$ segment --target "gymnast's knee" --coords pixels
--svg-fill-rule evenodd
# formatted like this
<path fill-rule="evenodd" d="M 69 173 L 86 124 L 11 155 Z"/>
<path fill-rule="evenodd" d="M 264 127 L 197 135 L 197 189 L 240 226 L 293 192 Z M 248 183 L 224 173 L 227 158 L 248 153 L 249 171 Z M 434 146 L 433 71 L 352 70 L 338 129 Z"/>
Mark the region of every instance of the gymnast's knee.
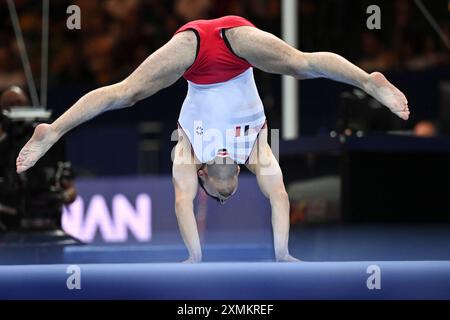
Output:
<path fill-rule="evenodd" d="M 293 48 L 292 52 L 291 52 L 286 60 L 286 64 L 287 74 L 288 75 L 300 80 L 309 78 L 309 76 L 311 73 L 311 65 L 310 60 L 311 54 L 302 52 L 298 50 Z"/>

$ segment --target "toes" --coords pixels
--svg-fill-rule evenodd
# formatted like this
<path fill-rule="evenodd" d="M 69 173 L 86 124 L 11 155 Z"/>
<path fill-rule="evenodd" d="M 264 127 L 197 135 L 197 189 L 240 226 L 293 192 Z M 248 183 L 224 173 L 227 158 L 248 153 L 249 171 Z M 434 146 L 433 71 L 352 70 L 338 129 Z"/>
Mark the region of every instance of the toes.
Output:
<path fill-rule="evenodd" d="M 410 115 L 409 111 L 405 111 L 401 112 L 398 112 L 397 115 L 402 119 L 406 121 L 408 120 Z"/>
<path fill-rule="evenodd" d="M 405 108 L 405 105 L 399 102 L 396 103 L 395 102 L 391 108 L 390 108 L 394 113 L 398 113 L 407 111 L 407 108 Z"/>
<path fill-rule="evenodd" d="M 32 165 L 30 165 L 30 160 L 25 158 L 22 158 L 18 157 L 16 161 L 16 169 L 17 173 L 21 173 L 24 172 L 29 169 Z"/>
<path fill-rule="evenodd" d="M 30 165 L 26 163 L 24 163 L 16 165 L 16 171 L 18 174 L 22 173 L 26 171 L 31 167 Z"/>

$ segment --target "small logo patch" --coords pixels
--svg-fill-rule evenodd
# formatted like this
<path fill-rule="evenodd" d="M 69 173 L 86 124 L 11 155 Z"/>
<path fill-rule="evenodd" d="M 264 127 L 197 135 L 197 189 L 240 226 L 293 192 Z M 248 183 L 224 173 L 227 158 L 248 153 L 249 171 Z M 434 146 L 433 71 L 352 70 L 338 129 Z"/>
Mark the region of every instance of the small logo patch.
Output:
<path fill-rule="evenodd" d="M 197 126 L 196 129 L 196 134 L 199 135 L 203 135 L 204 131 L 203 127 L 199 126 Z"/>

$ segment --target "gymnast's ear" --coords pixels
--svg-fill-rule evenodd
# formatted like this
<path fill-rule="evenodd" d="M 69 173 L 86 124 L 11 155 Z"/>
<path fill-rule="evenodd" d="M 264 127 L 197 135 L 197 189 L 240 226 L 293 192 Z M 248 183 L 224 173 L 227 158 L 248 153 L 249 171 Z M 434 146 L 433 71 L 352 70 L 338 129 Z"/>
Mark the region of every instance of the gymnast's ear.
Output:
<path fill-rule="evenodd" d="M 205 168 L 202 168 L 198 170 L 198 176 L 202 178 L 206 178 L 207 174 L 207 170 L 206 172 Z"/>

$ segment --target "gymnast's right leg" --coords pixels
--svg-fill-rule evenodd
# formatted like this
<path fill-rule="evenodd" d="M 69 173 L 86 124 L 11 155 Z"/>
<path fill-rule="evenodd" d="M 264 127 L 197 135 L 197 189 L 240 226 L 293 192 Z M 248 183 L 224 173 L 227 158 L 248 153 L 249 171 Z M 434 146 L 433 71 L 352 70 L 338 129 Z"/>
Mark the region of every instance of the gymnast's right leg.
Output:
<path fill-rule="evenodd" d="M 75 127 L 106 111 L 128 107 L 133 105 L 137 102 L 152 95 L 176 82 L 193 63 L 196 55 L 197 39 L 193 31 L 185 31 L 176 35 L 166 44 L 147 58 L 131 75 L 121 82 L 92 91 L 84 96 L 52 124 L 42 124 L 37 127 L 32 137 L 22 149 L 16 161 L 17 172 L 22 173 L 31 167 L 66 133 Z"/>
<path fill-rule="evenodd" d="M 226 35 L 234 52 L 240 57 L 245 59 L 258 68 L 267 72 L 292 76 L 298 79 L 326 78 L 358 87 L 372 96 L 398 116 L 404 120 L 408 120 L 409 116 L 408 102 L 404 94 L 389 82 L 382 74 L 377 72 L 369 74 L 342 57 L 336 54 L 328 52 L 304 53 L 290 46 L 282 40 L 271 34 L 252 27 L 245 26 L 227 30 Z"/>

